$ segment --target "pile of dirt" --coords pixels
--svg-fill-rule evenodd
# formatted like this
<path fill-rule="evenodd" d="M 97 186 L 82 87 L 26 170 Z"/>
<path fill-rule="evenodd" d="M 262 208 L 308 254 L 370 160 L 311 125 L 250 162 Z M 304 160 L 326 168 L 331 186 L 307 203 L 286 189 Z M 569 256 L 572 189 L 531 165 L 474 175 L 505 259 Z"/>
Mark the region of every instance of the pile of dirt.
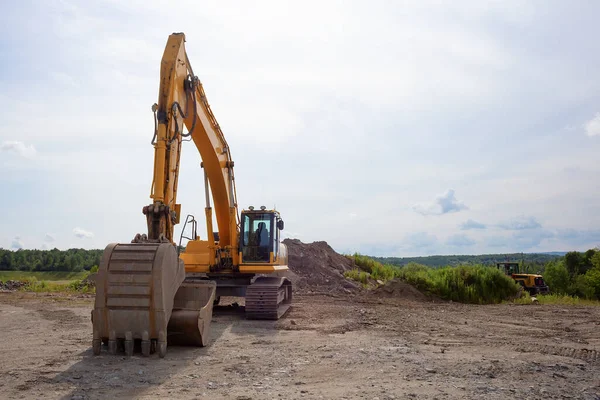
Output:
<path fill-rule="evenodd" d="M 394 279 L 389 281 L 384 285 L 377 288 L 372 291 L 372 294 L 379 297 L 399 299 L 409 301 L 429 301 L 433 300 L 432 297 L 423 293 L 416 288 L 398 279 Z"/>
<path fill-rule="evenodd" d="M 296 239 L 286 239 L 282 242 L 288 247 L 288 265 L 290 270 L 287 275 L 292 281 L 295 289 L 302 292 L 349 293 L 361 288 L 358 284 L 345 278 L 343 273 L 356 267 L 354 261 L 336 252 L 325 241 L 321 241 L 310 243 L 304 243 Z"/>
<path fill-rule="evenodd" d="M 14 291 L 26 286 L 27 283 L 25 282 L 13 280 L 9 280 L 5 282 L 0 281 L 0 291 Z"/>

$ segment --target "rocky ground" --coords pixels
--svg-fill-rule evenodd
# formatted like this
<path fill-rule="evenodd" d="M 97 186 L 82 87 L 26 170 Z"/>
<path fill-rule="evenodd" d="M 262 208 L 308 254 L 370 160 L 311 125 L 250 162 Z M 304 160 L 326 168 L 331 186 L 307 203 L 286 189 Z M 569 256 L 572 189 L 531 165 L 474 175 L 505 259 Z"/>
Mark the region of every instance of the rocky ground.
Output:
<path fill-rule="evenodd" d="M 443 399 L 466 398 L 497 399 L 515 398 L 540 399 L 556 398 L 595 399 L 600 397 L 600 309 L 594 307 L 526 306 L 508 305 L 478 306 L 400 297 L 380 296 L 375 293 L 331 296 L 299 294 L 289 314 L 281 321 L 250 321 L 244 319 L 240 308 L 223 307 L 215 310 L 211 345 L 204 348 L 170 347 L 166 358 L 133 356 L 92 355 L 90 313 L 93 297 L 48 295 L 20 292 L 0 293 L 0 393 L 2 398 L 54 398 L 77 399 L 110 398 L 305 399 Z"/>
<path fill-rule="evenodd" d="M 18 290 L 24 287 L 26 284 L 25 282 L 14 280 L 9 280 L 5 282 L 1 281 L 0 282 L 0 292 L 13 291 Z"/>

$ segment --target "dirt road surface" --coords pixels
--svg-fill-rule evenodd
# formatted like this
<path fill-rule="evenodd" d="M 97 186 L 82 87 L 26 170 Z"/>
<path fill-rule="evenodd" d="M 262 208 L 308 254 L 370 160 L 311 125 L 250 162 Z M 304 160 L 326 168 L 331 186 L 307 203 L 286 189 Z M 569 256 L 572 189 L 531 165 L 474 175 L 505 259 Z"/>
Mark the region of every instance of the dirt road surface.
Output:
<path fill-rule="evenodd" d="M 553 398 L 600 399 L 600 309 L 592 307 L 513 305 L 484 306 L 380 299 L 368 296 L 334 297 L 319 295 L 297 295 L 292 311 L 281 321 L 247 321 L 236 308 L 217 309 L 214 319 L 211 345 L 205 348 L 169 348 L 166 358 L 133 356 L 92 356 L 90 313 L 93 298 L 65 297 L 14 292 L 0 294 L 0 398 L 53 398 L 76 399 L 115 398 L 286 399 L 447 399 L 464 398 L 487 399 L 548 399 Z"/>

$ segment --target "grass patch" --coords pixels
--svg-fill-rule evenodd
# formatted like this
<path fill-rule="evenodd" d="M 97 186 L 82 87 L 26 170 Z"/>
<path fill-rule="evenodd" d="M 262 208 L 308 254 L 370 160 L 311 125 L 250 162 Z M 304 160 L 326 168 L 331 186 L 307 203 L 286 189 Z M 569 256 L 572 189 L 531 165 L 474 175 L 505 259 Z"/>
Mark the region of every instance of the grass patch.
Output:
<path fill-rule="evenodd" d="M 582 298 L 576 296 L 572 296 L 561 294 L 549 294 L 545 295 L 539 295 L 535 296 L 539 304 L 569 305 L 578 306 L 600 306 L 600 301 L 596 300 L 590 300 Z M 518 304 L 523 304 L 525 305 L 534 304 L 531 299 L 531 296 L 527 293 L 519 299 L 515 299 L 513 303 Z"/>
<path fill-rule="evenodd" d="M 359 270 L 360 269 L 354 269 L 344 272 L 344 276 L 349 279 L 362 283 L 365 287 L 368 283 L 368 282 L 370 275 L 368 272 Z"/>
<path fill-rule="evenodd" d="M 40 293 L 49 292 L 94 293 L 96 288 L 87 284 L 84 280 L 88 275 L 89 271 L 75 272 L 58 271 L 48 272 L 7 271 L 0 271 L 0 282 L 6 282 L 10 280 L 24 283 L 24 285 L 17 290 Z"/>
<path fill-rule="evenodd" d="M 68 282 L 52 281 L 39 281 L 34 277 L 32 277 L 27 279 L 23 280 L 26 284 L 20 290 L 24 291 L 41 293 L 50 292 L 66 292 L 89 293 L 95 293 L 95 287 L 91 286 L 79 279 Z"/>
<path fill-rule="evenodd" d="M 88 271 L 77 272 L 59 271 L 41 272 L 19 271 L 0 271 L 0 281 L 4 282 L 10 280 L 25 281 L 31 278 L 34 278 L 39 281 L 70 281 L 83 279 L 88 275 Z"/>
<path fill-rule="evenodd" d="M 399 268 L 392 265 L 386 265 L 374 260 L 369 257 L 358 254 L 360 253 L 356 253 L 350 257 L 359 268 L 364 271 L 369 273 L 370 277 L 376 280 L 380 280 L 384 282 L 394 278 Z"/>

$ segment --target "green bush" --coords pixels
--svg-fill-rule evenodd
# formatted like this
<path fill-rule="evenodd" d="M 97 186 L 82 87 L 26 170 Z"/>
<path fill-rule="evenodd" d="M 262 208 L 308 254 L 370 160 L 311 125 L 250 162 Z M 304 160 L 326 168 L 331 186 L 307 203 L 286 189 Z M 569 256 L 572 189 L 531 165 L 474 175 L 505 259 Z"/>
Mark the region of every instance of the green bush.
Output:
<path fill-rule="evenodd" d="M 598 259 L 598 265 L 596 265 L 586 273 L 585 278 L 586 284 L 589 292 L 593 297 L 588 298 L 593 298 L 600 299 L 600 253 L 599 251 L 596 255 Z"/>
<path fill-rule="evenodd" d="M 358 269 L 351 269 L 353 270 L 346 271 L 344 274 L 345 277 L 352 280 L 362 283 L 363 285 L 367 285 L 370 274 L 368 272 L 362 271 Z"/>
<path fill-rule="evenodd" d="M 499 303 L 506 299 L 515 297 L 519 291 L 519 286 L 511 279 L 495 268 L 483 266 L 469 266 L 447 267 L 433 269 L 422 265 L 414 264 L 409 264 L 399 270 L 397 277 L 414 286 L 421 291 L 438 296 L 443 299 L 466 303 L 486 304 L 491 303 Z"/>
<path fill-rule="evenodd" d="M 360 253 L 356 253 L 350 257 L 358 267 L 364 271 L 368 272 L 373 279 L 377 280 L 386 281 L 394 278 L 398 269 L 397 267 L 390 265 L 385 265 L 378 262 L 369 257 L 358 254 Z"/>
<path fill-rule="evenodd" d="M 402 280 L 423 292 L 445 299 L 459 302 L 483 304 L 488 303 L 499 303 L 506 299 L 513 298 L 518 294 L 520 287 L 509 277 L 495 268 L 479 265 L 473 265 L 453 267 L 433 268 L 412 262 L 400 268 L 390 265 L 384 265 L 370 258 L 357 253 L 350 257 L 361 270 L 354 270 L 346 272 L 345 277 L 367 284 L 369 277 L 385 281 L 395 278 Z"/>
<path fill-rule="evenodd" d="M 568 294 L 570 291 L 571 282 L 571 278 L 563 260 L 549 263 L 546 267 L 543 276 L 544 280 L 548 285 L 550 289 L 553 293 L 562 294 Z"/>

